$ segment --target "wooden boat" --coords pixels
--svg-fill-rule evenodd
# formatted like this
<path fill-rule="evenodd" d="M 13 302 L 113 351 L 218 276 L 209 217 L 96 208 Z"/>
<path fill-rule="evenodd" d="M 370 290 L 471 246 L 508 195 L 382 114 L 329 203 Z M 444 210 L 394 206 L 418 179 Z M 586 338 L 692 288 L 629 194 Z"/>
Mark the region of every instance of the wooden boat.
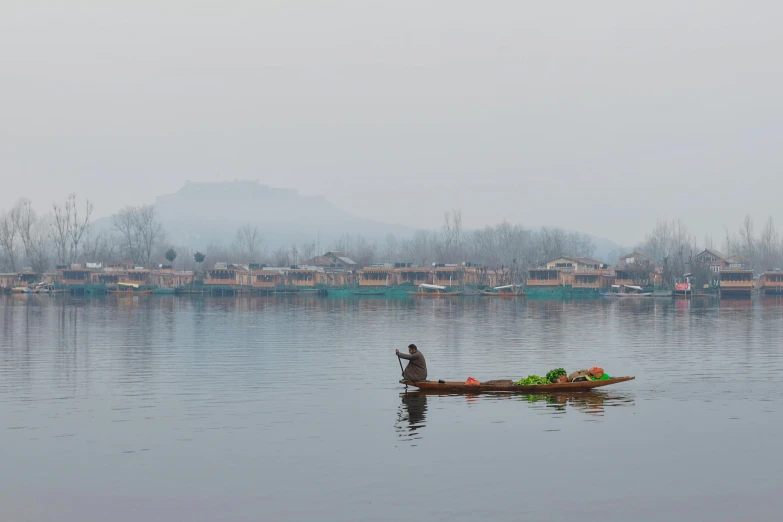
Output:
<path fill-rule="evenodd" d="M 108 292 L 112 294 L 119 295 L 149 295 L 153 293 L 153 289 L 141 289 L 140 284 L 126 283 L 118 283 L 116 289 L 109 289 Z"/>
<path fill-rule="evenodd" d="M 485 296 L 498 297 L 504 297 L 509 298 L 520 297 L 525 296 L 525 292 L 522 289 L 522 285 L 516 284 L 518 285 L 506 285 L 494 287 L 492 291 L 486 290 L 482 291 L 481 295 Z"/>
<path fill-rule="evenodd" d="M 413 386 L 423 390 L 436 390 L 446 392 L 465 392 L 474 393 L 497 392 L 539 393 L 556 392 L 585 391 L 635 379 L 634 375 L 601 380 L 549 384 L 545 385 L 482 384 L 476 385 L 468 385 L 463 382 L 413 381 L 402 380 L 398 382 L 407 386 Z"/>
<path fill-rule="evenodd" d="M 462 295 L 462 291 L 446 291 L 446 287 L 432 284 L 420 284 L 418 287 L 418 291 L 414 292 L 409 292 L 410 295 L 436 297 L 450 297 Z"/>
<path fill-rule="evenodd" d="M 21 286 L 17 287 L 13 287 L 11 290 L 11 293 L 31 293 L 32 291 L 29 287 L 25 286 Z"/>
<path fill-rule="evenodd" d="M 638 286 L 621 284 L 619 285 L 612 285 L 610 292 L 600 294 L 605 297 L 632 298 L 650 297 L 653 292 L 644 292 L 642 287 Z"/>

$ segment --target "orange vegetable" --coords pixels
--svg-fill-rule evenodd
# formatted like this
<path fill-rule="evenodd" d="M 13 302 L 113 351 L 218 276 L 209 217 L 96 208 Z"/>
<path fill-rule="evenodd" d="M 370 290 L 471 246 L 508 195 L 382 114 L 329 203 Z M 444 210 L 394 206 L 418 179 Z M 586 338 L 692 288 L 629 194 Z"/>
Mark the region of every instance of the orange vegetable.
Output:
<path fill-rule="evenodd" d="M 594 377 L 595 378 L 600 378 L 604 373 L 604 372 L 603 368 L 597 367 L 591 367 L 589 371 L 590 375 Z"/>

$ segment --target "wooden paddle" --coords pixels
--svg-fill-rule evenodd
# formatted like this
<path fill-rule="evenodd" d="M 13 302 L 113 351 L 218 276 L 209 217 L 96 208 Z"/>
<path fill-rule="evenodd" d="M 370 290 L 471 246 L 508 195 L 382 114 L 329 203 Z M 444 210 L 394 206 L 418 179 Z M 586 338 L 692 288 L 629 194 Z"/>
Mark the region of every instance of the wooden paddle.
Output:
<path fill-rule="evenodd" d="M 400 365 L 402 378 L 405 379 L 403 366 L 402 365 L 401 360 L 398 356 L 398 361 Z"/>

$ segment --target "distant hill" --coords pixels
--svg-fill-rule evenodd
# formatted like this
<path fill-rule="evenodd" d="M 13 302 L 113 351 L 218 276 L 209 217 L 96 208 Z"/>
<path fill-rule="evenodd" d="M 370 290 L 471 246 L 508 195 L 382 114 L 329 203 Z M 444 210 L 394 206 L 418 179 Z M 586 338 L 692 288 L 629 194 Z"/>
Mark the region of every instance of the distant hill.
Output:
<path fill-rule="evenodd" d="M 314 242 L 320 239 L 322 247 L 327 246 L 346 233 L 361 234 L 371 241 L 381 241 L 390 233 L 403 237 L 412 236 L 413 230 L 403 226 L 377 222 L 354 216 L 336 207 L 321 196 L 304 196 L 292 189 L 273 188 L 254 181 L 236 181 L 232 182 L 188 182 L 176 193 L 159 196 L 156 200 L 156 210 L 167 231 L 171 242 L 196 247 L 202 247 L 211 242 L 228 244 L 233 241 L 238 228 L 247 223 L 259 226 L 268 248 L 289 247 L 294 243 Z"/>
<path fill-rule="evenodd" d="M 410 238 L 416 230 L 412 228 L 360 218 L 336 207 L 321 196 L 305 196 L 292 189 L 270 187 L 255 181 L 212 182 L 188 182 L 175 193 L 158 196 L 155 205 L 157 214 L 166 229 L 168 243 L 202 249 L 211 243 L 228 246 L 234 241 L 238 228 L 247 223 L 257 226 L 263 235 L 266 248 L 271 250 L 292 245 L 320 241 L 321 250 L 329 248 L 345 233 L 361 234 L 370 242 L 384 243 L 387 235 L 392 232 L 399 239 Z M 607 258 L 624 249 L 610 240 L 590 235 L 596 247 L 594 257 L 612 263 L 618 260 Z M 95 222 L 95 230 L 111 230 L 112 218 L 103 218 Z"/>

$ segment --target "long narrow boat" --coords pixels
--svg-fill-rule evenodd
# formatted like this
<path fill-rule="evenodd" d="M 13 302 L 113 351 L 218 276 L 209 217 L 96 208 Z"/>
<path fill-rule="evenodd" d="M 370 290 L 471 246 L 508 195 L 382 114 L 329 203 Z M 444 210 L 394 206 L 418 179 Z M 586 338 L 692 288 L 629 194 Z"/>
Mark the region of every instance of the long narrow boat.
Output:
<path fill-rule="evenodd" d="M 437 297 L 453 297 L 462 295 L 463 291 L 448 291 L 446 287 L 438 285 L 424 283 L 418 286 L 418 291 L 414 292 L 409 292 L 410 295 Z"/>
<path fill-rule="evenodd" d="M 605 293 L 601 293 L 602 296 L 612 298 L 640 298 L 652 296 L 652 292 L 644 292 L 642 287 L 633 285 L 612 285 L 610 291 Z"/>
<path fill-rule="evenodd" d="M 471 393 L 498 392 L 518 392 L 522 393 L 537 392 L 545 393 L 550 392 L 583 391 L 636 379 L 633 375 L 602 380 L 561 383 L 542 385 L 485 384 L 469 385 L 462 382 L 415 381 L 400 380 L 399 382 L 407 386 L 413 386 L 423 390 L 437 390 L 447 392 L 467 392 Z"/>
<path fill-rule="evenodd" d="M 110 289 L 109 292 L 110 294 L 119 295 L 150 295 L 154 292 L 152 288 L 142 288 L 141 285 L 133 283 L 118 283 L 116 289 Z"/>
<path fill-rule="evenodd" d="M 522 286 L 523 285 L 516 284 L 518 285 L 507 285 L 494 287 L 491 291 L 487 290 L 482 291 L 480 295 L 494 297 L 510 298 L 521 297 L 526 296 Z"/>

